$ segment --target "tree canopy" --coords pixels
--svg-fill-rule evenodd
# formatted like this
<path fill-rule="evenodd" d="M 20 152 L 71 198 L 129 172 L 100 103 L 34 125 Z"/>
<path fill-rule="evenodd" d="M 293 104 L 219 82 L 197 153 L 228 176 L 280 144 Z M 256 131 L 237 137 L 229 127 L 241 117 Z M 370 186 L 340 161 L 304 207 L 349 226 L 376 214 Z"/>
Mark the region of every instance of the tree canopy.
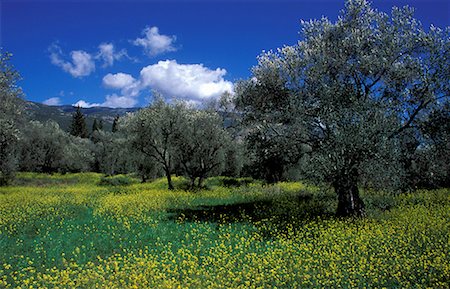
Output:
<path fill-rule="evenodd" d="M 157 99 L 152 105 L 139 111 L 134 115 L 129 116 L 124 122 L 124 127 L 130 134 L 130 139 L 131 143 L 134 148 L 161 165 L 167 178 L 169 189 L 174 189 L 170 175 L 173 173 L 177 130 L 181 129 L 181 114 L 184 110 L 181 103 L 174 105 L 168 105 L 161 99 Z"/>
<path fill-rule="evenodd" d="M 19 74 L 10 63 L 11 54 L 0 51 L 0 136 L 0 185 L 7 184 L 12 178 L 17 167 L 18 157 L 18 144 L 20 137 L 20 126 L 23 119 L 23 103 L 22 99 L 23 94 L 21 89 L 17 86 L 17 82 L 20 78 Z"/>
<path fill-rule="evenodd" d="M 190 187 L 192 188 L 196 185 L 195 182 L 198 179 L 197 187 L 202 187 L 203 180 L 213 172 L 220 173 L 223 168 L 226 150 L 229 146 L 230 138 L 228 134 L 224 129 L 221 117 L 216 113 L 212 111 L 191 109 L 188 108 L 186 112 L 182 116 L 181 126 L 176 135 L 176 146 L 177 150 L 176 157 L 181 167 L 183 172 L 191 181 Z"/>
<path fill-rule="evenodd" d="M 263 152 L 269 149 L 265 144 L 272 143 L 291 160 L 305 159 L 305 173 L 315 179 L 329 181 L 338 195 L 338 215 L 364 215 L 364 205 L 358 194 L 358 180 L 368 171 L 383 174 L 396 164 L 400 136 L 414 127 L 417 121 L 448 99 L 450 94 L 450 48 L 449 27 L 444 30 L 433 26 L 427 31 L 413 15 L 413 9 L 408 7 L 392 9 L 391 15 L 374 10 L 366 0 L 348 0 L 335 23 L 324 17 L 318 20 L 302 21 L 302 39 L 295 45 L 264 53 L 258 57 L 258 65 L 252 69 L 253 77 L 237 85 L 236 105 L 242 112 L 246 121 L 252 125 L 249 136 L 258 136 Z"/>

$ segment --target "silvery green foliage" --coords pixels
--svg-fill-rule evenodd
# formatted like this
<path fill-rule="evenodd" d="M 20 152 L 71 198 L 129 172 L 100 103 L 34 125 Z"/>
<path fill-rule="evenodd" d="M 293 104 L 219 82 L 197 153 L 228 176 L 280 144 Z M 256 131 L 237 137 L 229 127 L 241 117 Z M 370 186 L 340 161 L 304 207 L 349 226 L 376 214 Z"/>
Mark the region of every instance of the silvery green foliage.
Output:
<path fill-rule="evenodd" d="M 13 121 L 4 118 L 0 118 L 0 185 L 8 184 L 13 177 L 17 167 L 17 145 L 19 138 L 19 131 L 16 127 Z"/>
<path fill-rule="evenodd" d="M 223 169 L 221 175 L 231 177 L 239 177 L 243 168 L 247 158 L 246 143 L 243 135 L 242 126 L 239 124 L 241 119 L 239 113 L 236 109 L 233 100 L 233 95 L 229 92 L 224 92 L 220 98 L 211 100 L 206 106 L 207 110 L 214 111 L 217 115 L 221 117 L 222 128 L 224 128 L 230 139 L 225 150 Z"/>
<path fill-rule="evenodd" d="M 420 128 L 423 138 L 423 142 L 414 155 L 411 164 L 411 175 L 413 175 L 413 179 L 411 183 L 412 187 L 430 188 L 443 187 L 450 187 L 450 102 L 448 102 L 438 110 L 433 111 L 426 120 L 421 123 Z"/>
<path fill-rule="evenodd" d="M 125 135 L 119 132 L 114 133 L 97 130 L 93 132 L 92 138 L 95 143 L 94 153 L 97 164 L 97 169 L 101 172 L 107 175 L 113 175 L 119 173 L 128 173 L 134 171 L 134 161 L 130 156 L 133 152 L 131 152 L 131 148 Z"/>
<path fill-rule="evenodd" d="M 231 177 L 239 177 L 244 166 L 246 159 L 246 150 L 245 143 L 237 138 L 235 138 L 230 141 L 225 149 L 225 158 L 221 175 Z"/>
<path fill-rule="evenodd" d="M 290 122 L 291 116 L 287 114 L 287 100 L 289 100 L 288 91 L 284 86 L 280 78 L 271 70 L 267 69 L 264 73 L 264 81 L 260 81 L 255 78 L 248 81 L 239 82 L 236 87 L 236 107 L 243 112 L 246 138 L 253 161 L 250 171 L 253 176 L 263 178 L 270 182 L 275 182 L 281 180 L 285 168 L 298 159 L 300 151 L 301 141 L 294 141 L 304 133 L 296 128 L 295 123 Z M 276 63 L 272 68 L 277 68 Z"/>
<path fill-rule="evenodd" d="M 368 173 L 382 175 L 387 178 L 396 174 L 396 157 L 399 153 L 399 136 L 414 125 L 416 121 L 426 115 L 434 107 L 450 96 L 450 28 L 442 29 L 431 26 L 427 32 L 413 16 L 413 8 L 393 8 L 390 16 L 374 9 L 364 0 L 349 0 L 335 24 L 326 18 L 302 22 L 302 40 L 295 45 L 264 53 L 258 59 L 258 64 L 253 70 L 253 78 L 238 85 L 236 103 L 252 126 L 252 134 L 261 135 L 260 143 L 270 141 L 291 159 L 303 156 L 305 173 L 317 180 L 327 180 L 331 182 L 346 175 Z"/>
<path fill-rule="evenodd" d="M 49 173 L 58 171 L 58 170 L 62 165 L 64 157 L 64 146 L 67 142 L 65 132 L 61 130 L 56 122 L 50 121 L 43 124 L 37 121 L 32 121 L 23 127 L 23 137 L 21 141 L 21 150 L 20 169 L 23 171 L 29 171 Z"/>
<path fill-rule="evenodd" d="M 92 166 L 94 159 L 92 151 L 92 142 L 88 139 L 77 137 L 67 134 L 67 143 L 64 147 L 64 159 L 63 166 L 60 168 L 61 172 L 82 172 L 89 171 Z"/>
<path fill-rule="evenodd" d="M 139 151 L 130 149 L 130 154 L 131 152 L 132 165 L 131 167 L 133 172 L 140 178 L 142 183 L 143 183 L 149 180 L 153 180 L 164 176 L 163 170 L 162 170 L 160 165 L 153 159 L 144 154 Z"/>
<path fill-rule="evenodd" d="M 93 159 L 91 148 L 91 141 L 72 136 L 62 130 L 56 122 L 50 121 L 43 123 L 36 121 L 31 121 L 23 127 L 23 136 L 20 143 L 21 153 L 20 166 L 21 170 L 49 173 L 56 172 L 72 172 L 89 171 Z"/>
<path fill-rule="evenodd" d="M 9 63 L 11 55 L 12 54 L 0 52 L 0 185 L 5 185 L 13 178 L 15 170 L 17 169 L 18 153 L 17 145 L 20 138 L 19 126 L 22 119 L 22 114 L 23 108 L 21 99 L 22 95 L 22 91 L 16 84 L 19 78 L 19 75 Z"/>
<path fill-rule="evenodd" d="M 196 109 L 183 102 L 165 103 L 163 99 L 157 98 L 153 104 L 146 108 L 126 117 L 122 121 L 123 129 L 128 133 L 131 146 L 145 156 L 141 159 L 158 164 L 167 176 L 169 189 L 173 188 L 170 177 L 176 168 L 191 179 L 192 187 L 197 178 L 200 184 L 211 172 L 219 173 L 223 167 L 225 150 L 229 142 L 229 135 L 224 131 L 222 118 L 216 112 Z M 143 170 L 154 170 L 147 164 L 141 164 Z"/>
<path fill-rule="evenodd" d="M 166 104 L 162 98 L 157 98 L 152 105 L 122 119 L 122 125 L 128 134 L 130 143 L 133 149 L 137 150 L 153 161 L 159 164 L 167 177 L 169 189 L 173 189 L 171 178 L 175 164 L 176 144 L 176 140 L 177 130 L 181 129 L 181 115 L 186 112 L 186 107 L 181 103 L 176 103 L 173 105 Z"/>
<path fill-rule="evenodd" d="M 191 188 L 195 186 L 201 187 L 203 180 L 211 174 L 220 174 L 224 168 L 226 151 L 229 147 L 230 137 L 223 127 L 223 121 L 219 114 L 211 110 L 200 110 L 193 108 L 186 108 L 186 112 L 182 114 L 181 128 L 177 131 L 176 139 L 177 159 L 181 166 L 183 173 L 191 180 Z M 197 178 L 199 183 L 194 184 Z"/>

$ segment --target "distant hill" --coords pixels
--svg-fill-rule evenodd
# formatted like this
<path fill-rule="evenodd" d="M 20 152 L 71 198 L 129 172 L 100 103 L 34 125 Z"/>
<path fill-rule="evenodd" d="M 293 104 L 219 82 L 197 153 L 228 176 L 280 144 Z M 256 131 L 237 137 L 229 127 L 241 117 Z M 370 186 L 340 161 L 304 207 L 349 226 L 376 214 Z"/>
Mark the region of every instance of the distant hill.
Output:
<path fill-rule="evenodd" d="M 48 120 L 52 120 L 58 123 L 62 130 L 69 131 L 73 113 L 76 111 L 76 107 L 70 105 L 56 106 L 49 106 L 44 104 L 28 101 L 25 104 L 27 114 L 29 119 L 44 122 Z M 135 112 L 141 108 L 119 108 L 97 107 L 93 107 L 91 108 L 82 108 L 81 111 L 86 117 L 86 121 L 88 129 L 91 130 L 94 119 L 103 120 L 103 129 L 106 131 L 111 131 L 113 121 L 116 115 L 122 116 L 130 112 Z"/>
<path fill-rule="evenodd" d="M 29 119 L 44 122 L 48 120 L 52 120 L 58 123 L 61 128 L 66 131 L 70 131 L 70 127 L 73 113 L 76 111 L 76 107 L 69 105 L 55 106 L 51 106 L 36 102 L 26 101 L 25 104 L 25 109 Z M 116 115 L 123 116 L 129 113 L 136 112 L 142 108 L 119 108 L 97 107 L 93 107 L 91 108 L 81 108 L 82 113 L 85 114 L 88 131 L 92 129 L 94 119 L 103 120 L 103 130 L 111 132 L 113 121 Z M 224 119 L 224 127 L 235 126 L 237 119 L 241 117 L 232 113 L 219 112 Z"/>

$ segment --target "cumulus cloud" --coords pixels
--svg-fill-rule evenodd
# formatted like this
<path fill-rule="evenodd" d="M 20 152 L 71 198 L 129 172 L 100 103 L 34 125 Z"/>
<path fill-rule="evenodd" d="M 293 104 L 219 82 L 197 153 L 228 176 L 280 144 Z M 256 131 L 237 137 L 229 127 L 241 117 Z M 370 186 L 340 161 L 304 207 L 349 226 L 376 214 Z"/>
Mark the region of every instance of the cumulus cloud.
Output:
<path fill-rule="evenodd" d="M 103 85 L 108 88 L 113 89 L 117 89 L 121 90 L 121 95 L 114 93 L 106 96 L 106 100 L 102 103 L 91 103 L 81 100 L 72 105 L 88 108 L 97 106 L 118 108 L 119 107 L 124 108 L 128 108 L 136 106 L 138 102 L 138 96 L 140 91 L 139 87 L 139 82 L 135 80 L 132 76 L 128 74 L 122 73 L 113 74 L 109 73 L 103 79 Z"/>
<path fill-rule="evenodd" d="M 103 103 L 90 103 L 80 99 L 77 103 L 73 104 L 73 106 L 79 106 L 84 108 L 97 107 L 95 106 L 118 108 L 128 108 L 136 106 L 138 102 L 138 96 L 140 92 L 139 86 L 139 82 L 134 79 L 131 75 L 123 73 L 119 73 L 115 74 L 107 74 L 103 79 L 103 85 L 108 88 L 121 90 L 121 96 L 115 93 L 108 95 Z"/>
<path fill-rule="evenodd" d="M 56 106 L 61 105 L 61 99 L 58 97 L 52 97 L 50 98 L 49 98 L 42 102 L 43 104 L 51 106 Z"/>
<path fill-rule="evenodd" d="M 102 105 L 99 103 L 90 103 L 83 100 L 79 100 L 79 101 L 71 105 L 76 107 L 79 106 L 82 108 L 88 108 L 100 106 Z"/>
<path fill-rule="evenodd" d="M 145 67 L 140 71 L 140 84 L 141 88 L 151 88 L 157 90 L 167 97 L 175 97 L 193 101 L 202 101 L 213 98 L 218 97 L 226 91 L 233 92 L 233 83 L 222 78 L 226 75 L 226 70 L 219 68 L 212 70 L 200 64 L 179 64 L 174 60 L 160 61 L 156 64 Z"/>
<path fill-rule="evenodd" d="M 84 100 L 80 100 L 73 104 L 71 105 L 76 107 L 79 106 L 83 108 L 101 107 L 122 108 L 128 108 L 135 107 L 139 100 L 135 97 L 127 96 L 121 96 L 116 94 L 106 95 L 106 100 L 102 103 L 91 103 Z"/>
<path fill-rule="evenodd" d="M 103 43 L 98 46 L 99 51 L 95 58 L 97 59 L 101 59 L 103 62 L 103 67 L 113 66 L 114 62 L 114 61 L 119 60 L 125 57 L 129 58 L 127 53 L 125 49 L 123 49 L 119 51 L 115 51 L 115 46 L 111 43 Z"/>
<path fill-rule="evenodd" d="M 106 100 L 102 103 L 91 103 L 81 100 L 73 105 L 79 105 L 83 107 L 104 106 L 109 107 L 135 107 L 138 103 L 138 98 L 142 91 L 147 90 L 155 90 L 159 92 L 166 98 L 175 98 L 184 100 L 193 105 L 198 105 L 207 101 L 217 98 L 226 92 L 233 93 L 233 83 L 224 79 L 227 70 L 219 68 L 212 70 L 206 67 L 202 64 L 180 64 L 175 60 L 165 60 L 145 67 L 140 71 L 140 75 L 136 78 L 129 74 L 124 73 L 108 74 L 103 77 L 103 85 L 107 88 L 116 90 L 120 90 L 120 93 L 114 93 L 106 96 Z"/>
<path fill-rule="evenodd" d="M 120 96 L 116 94 L 111 94 L 113 95 L 107 95 L 105 101 L 101 106 L 117 108 L 119 107 L 123 108 L 127 108 L 134 107 L 138 103 L 138 99 L 135 97 L 128 95 L 124 96 L 124 95 Z"/>
<path fill-rule="evenodd" d="M 130 87 L 136 81 L 132 76 L 128 74 L 122 73 L 112 74 L 110 73 L 103 77 L 103 85 L 108 88 L 118 89 L 122 89 L 128 87 Z"/>
<path fill-rule="evenodd" d="M 159 28 L 155 26 L 153 27 L 148 27 L 144 29 L 142 33 L 145 36 L 142 38 L 138 38 L 133 41 L 134 45 L 143 47 L 144 51 L 147 55 L 151 57 L 167 52 L 175 51 L 177 50 L 173 45 L 176 40 L 176 36 L 171 36 L 159 34 Z"/>
<path fill-rule="evenodd" d="M 75 50 L 70 53 L 71 61 L 67 61 L 63 59 L 63 54 L 61 49 L 58 45 L 54 44 L 50 47 L 50 57 L 52 64 L 53 64 L 61 68 L 66 72 L 70 73 L 73 77 L 77 77 L 79 78 L 90 75 L 95 69 L 95 63 L 93 57 L 88 53 L 82 50 Z"/>

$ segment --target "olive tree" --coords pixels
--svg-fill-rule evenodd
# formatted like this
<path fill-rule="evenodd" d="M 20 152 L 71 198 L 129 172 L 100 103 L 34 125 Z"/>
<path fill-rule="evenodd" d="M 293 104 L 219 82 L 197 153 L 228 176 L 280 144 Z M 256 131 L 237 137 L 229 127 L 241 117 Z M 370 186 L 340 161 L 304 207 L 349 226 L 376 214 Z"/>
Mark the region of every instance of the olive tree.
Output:
<path fill-rule="evenodd" d="M 20 162 L 20 169 L 24 171 L 31 171 L 47 173 L 60 172 L 72 172 L 87 171 L 90 169 L 92 160 L 91 145 L 92 143 L 88 140 L 75 137 L 62 130 L 56 122 L 50 121 L 43 123 L 36 121 L 32 121 L 23 126 L 23 135 L 20 142 L 20 149 L 21 153 Z"/>
<path fill-rule="evenodd" d="M 85 138 L 76 137 L 71 135 L 67 133 L 64 133 L 64 143 L 62 144 L 64 151 L 64 157 L 58 171 L 63 173 L 72 172 L 83 172 L 91 170 L 94 159 L 92 143 L 89 139 Z"/>
<path fill-rule="evenodd" d="M 318 20 L 302 21 L 302 39 L 295 45 L 264 53 L 258 57 L 258 65 L 253 67 L 253 78 L 237 85 L 236 105 L 242 112 L 252 132 L 262 134 L 261 143 L 266 142 L 267 137 L 281 140 L 280 149 L 294 159 L 304 158 L 309 177 L 330 183 L 338 196 L 337 215 L 364 215 L 364 204 L 360 197 L 358 186 L 364 172 L 386 174 L 395 163 L 400 136 L 414 126 L 419 119 L 427 115 L 430 109 L 440 104 L 450 96 L 450 28 L 440 29 L 433 26 L 426 31 L 414 17 L 411 7 L 393 8 L 390 15 L 373 9 L 366 0 L 348 0 L 337 21 L 333 22 L 324 17 Z"/>
<path fill-rule="evenodd" d="M 62 165 L 64 158 L 64 146 L 66 142 L 66 133 L 59 128 L 58 124 L 52 121 L 49 121 L 43 124 L 37 121 L 30 121 L 24 128 L 20 146 L 21 150 L 20 169 L 23 171 L 31 171 L 47 173 L 56 172 Z"/>
<path fill-rule="evenodd" d="M 23 104 L 21 98 L 23 94 L 21 90 L 17 85 L 17 81 L 19 80 L 19 74 L 9 63 L 11 55 L 12 54 L 0 52 L 0 185 L 5 185 L 12 179 L 17 168 L 18 154 L 18 144 L 20 137 L 19 124 L 22 120 Z"/>
<path fill-rule="evenodd" d="M 230 143 L 230 137 L 224 128 L 222 119 L 216 112 L 209 110 L 200 110 L 193 108 L 186 108 L 186 110 L 181 116 L 180 127 L 177 131 L 176 138 L 176 156 L 181 166 L 183 172 L 190 180 L 190 188 L 201 187 L 205 178 L 214 172 L 219 173 L 223 170 L 223 166 L 225 162 L 224 158 Z M 198 184 L 194 183 L 198 178 Z"/>
<path fill-rule="evenodd" d="M 239 177 L 243 169 L 246 158 L 246 148 L 244 142 L 237 138 L 232 138 L 225 149 L 225 155 L 224 166 L 221 175 L 229 177 Z"/>
<path fill-rule="evenodd" d="M 131 150 L 133 162 L 132 161 L 133 166 L 133 170 L 140 179 L 142 183 L 158 178 L 163 177 L 164 175 L 160 165 L 156 162 L 153 158 L 149 157 L 141 152 L 136 150 Z"/>
<path fill-rule="evenodd" d="M 416 187 L 433 188 L 450 186 L 450 102 L 448 102 L 439 109 L 434 111 L 423 121 L 419 127 L 422 134 L 423 141 L 416 150 L 413 156 L 410 169 L 413 176 L 413 180 L 412 184 Z"/>
<path fill-rule="evenodd" d="M 108 132 L 101 130 L 93 131 L 92 138 L 94 141 L 94 152 L 96 168 L 99 171 L 107 175 L 114 175 L 118 173 L 128 173 L 134 171 L 134 162 L 136 161 L 133 155 L 137 152 L 132 151 L 125 134 L 117 132 L 116 133 Z"/>
<path fill-rule="evenodd" d="M 129 140 L 132 147 L 156 162 L 161 166 L 167 179 L 169 190 L 174 189 L 171 177 L 175 165 L 176 143 L 177 130 L 180 128 L 181 115 L 185 110 L 185 106 L 181 103 L 177 103 L 173 105 L 166 104 L 162 98 L 157 98 L 153 104 L 146 108 L 140 110 L 134 114 L 127 117 L 122 121 L 129 136 Z"/>

